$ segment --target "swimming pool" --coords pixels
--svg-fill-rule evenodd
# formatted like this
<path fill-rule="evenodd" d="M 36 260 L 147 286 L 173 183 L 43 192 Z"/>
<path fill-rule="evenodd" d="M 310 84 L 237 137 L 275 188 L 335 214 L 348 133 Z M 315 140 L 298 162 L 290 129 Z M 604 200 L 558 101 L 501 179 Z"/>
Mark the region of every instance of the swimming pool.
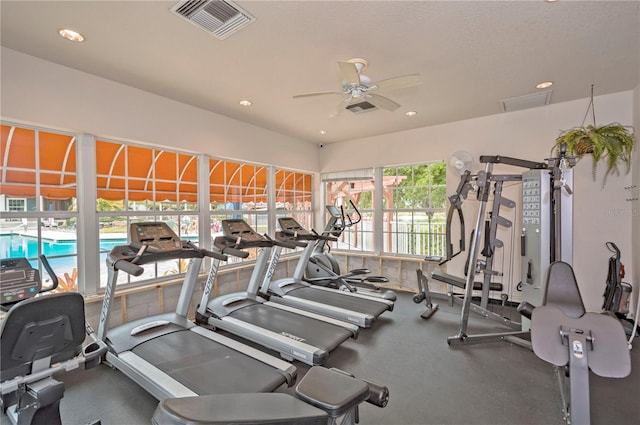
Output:
<path fill-rule="evenodd" d="M 77 248 L 77 242 L 74 234 L 54 235 L 58 240 L 42 237 L 42 252 L 47 258 L 53 269 L 58 277 L 66 280 L 67 276 L 73 276 L 78 267 Z M 15 233 L 13 234 L 0 234 L 0 258 L 27 258 L 34 268 L 38 268 L 38 237 Z M 100 268 L 99 287 L 105 287 L 107 279 L 106 257 L 114 246 L 127 244 L 127 240 L 123 238 L 105 239 L 100 239 L 99 270 Z M 151 279 L 169 274 L 179 273 L 180 267 L 179 260 L 168 260 L 158 263 L 157 267 L 147 267 L 144 274 L 138 278 L 132 278 L 136 281 Z M 48 275 L 44 270 L 43 282 L 50 282 Z M 183 238 L 197 243 L 197 237 L 187 237 Z M 125 282 L 119 277 L 119 284 Z"/>
<path fill-rule="evenodd" d="M 2 234 L 0 237 L 0 258 L 17 258 L 22 257 L 30 259 L 35 259 L 38 255 L 38 238 L 25 235 L 15 234 Z M 77 255 L 77 241 L 74 239 L 54 240 L 42 238 L 42 249 L 45 256 L 53 258 L 63 256 L 72 256 Z M 100 252 L 109 252 L 114 246 L 126 244 L 127 239 L 106 239 L 100 241 Z"/>

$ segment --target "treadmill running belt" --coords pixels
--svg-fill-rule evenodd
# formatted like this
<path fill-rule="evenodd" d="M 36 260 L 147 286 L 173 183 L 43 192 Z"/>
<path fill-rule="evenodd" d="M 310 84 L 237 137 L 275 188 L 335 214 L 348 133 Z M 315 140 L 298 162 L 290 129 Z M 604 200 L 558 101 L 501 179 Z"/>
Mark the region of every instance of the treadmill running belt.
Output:
<path fill-rule="evenodd" d="M 184 385 L 199 395 L 205 395 L 229 393 L 262 392 L 271 392 L 286 382 L 284 376 L 275 369 L 255 359 L 187 330 L 175 332 L 150 340 L 139 345 L 131 351 L 136 354 Z"/>
<path fill-rule="evenodd" d="M 342 327 L 303 316 L 276 308 L 257 303 L 234 311 L 229 315 L 235 319 L 241 320 L 259 327 L 270 330 L 278 334 L 298 339 L 306 343 L 318 348 L 324 349 L 327 353 L 332 351 L 343 342 L 352 337 L 352 332 Z"/>
<path fill-rule="evenodd" d="M 366 299 L 348 296 L 347 293 L 333 292 L 312 287 L 300 287 L 288 292 L 287 295 L 303 299 L 333 306 L 350 310 L 357 312 L 371 315 L 377 317 L 389 309 L 387 305 L 383 303 Z"/>

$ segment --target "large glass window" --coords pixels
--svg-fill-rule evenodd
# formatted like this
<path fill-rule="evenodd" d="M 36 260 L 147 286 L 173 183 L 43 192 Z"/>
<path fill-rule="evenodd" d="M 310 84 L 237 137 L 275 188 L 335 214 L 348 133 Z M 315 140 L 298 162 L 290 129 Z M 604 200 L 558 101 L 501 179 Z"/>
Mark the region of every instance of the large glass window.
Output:
<path fill-rule="evenodd" d="M 267 168 L 263 166 L 218 159 L 210 159 L 209 164 L 211 228 L 212 238 L 222 235 L 221 222 L 225 219 L 243 219 L 259 233 L 268 233 Z M 255 259 L 256 254 L 255 249 L 245 261 Z M 228 261 L 233 262 L 241 261 L 238 257 L 230 257 Z"/>
<path fill-rule="evenodd" d="M 446 198 L 446 168 L 443 162 L 379 168 L 372 170 L 356 170 L 343 173 L 334 173 L 324 176 L 326 201 L 328 205 L 333 205 L 344 212 L 344 229 L 337 242 L 332 245 L 338 249 L 422 256 L 427 255 L 445 255 Z M 332 218 L 339 226 L 343 220 Z M 331 214 L 327 214 L 328 220 L 332 220 Z"/>
<path fill-rule="evenodd" d="M 106 286 L 107 272 L 105 263 L 106 255 L 114 246 L 127 243 L 128 231 L 130 223 L 145 221 L 164 221 L 183 239 L 198 241 L 197 155 L 189 154 L 104 140 L 96 140 L 97 208 L 99 224 L 101 286 Z M 121 272 L 118 283 L 135 282 L 186 272 L 186 265 L 185 261 L 173 260 L 157 263 L 153 266 L 146 266 L 144 274 L 138 277 L 132 277 Z"/>
<path fill-rule="evenodd" d="M 383 200 L 384 221 L 383 219 L 384 251 L 396 254 L 425 255 L 445 255 L 445 243 L 444 239 L 446 222 L 446 167 L 443 162 L 383 168 L 384 189 Z"/>
<path fill-rule="evenodd" d="M 201 235 L 219 236 L 221 219 L 242 217 L 260 233 L 272 232 L 268 224 L 279 214 L 293 215 L 304 225 L 311 226 L 311 205 L 312 181 L 311 174 L 282 170 L 262 165 L 210 158 L 203 155 L 112 140 L 101 140 L 89 135 L 79 137 L 79 142 L 75 135 L 2 123 L 1 127 L 0 176 L 0 242 L 2 258 L 25 257 L 38 267 L 38 254 L 46 254 L 57 273 L 62 290 L 75 290 L 79 279 L 90 273 L 90 278 L 83 278 L 85 295 L 96 293 L 107 284 L 106 255 L 114 246 L 128 243 L 130 223 L 144 221 L 161 221 L 166 223 L 182 238 L 198 243 Z M 186 272 L 187 262 L 176 260 L 147 265 L 143 275 L 135 278 L 123 273 L 119 274 L 119 284 L 146 281 Z M 79 242 L 76 229 L 79 207 L 89 219 L 82 221 L 84 239 Z M 80 256 L 87 255 L 89 262 L 78 270 L 78 244 L 85 247 Z M 208 172 L 210 185 L 203 187 L 198 179 Z M 92 164 L 81 168 L 82 176 L 76 172 L 76 161 L 83 165 Z M 86 183 L 78 193 L 76 181 L 96 183 Z M 211 229 L 200 229 L 203 222 L 211 223 Z M 93 228 L 93 213 L 97 213 L 97 229 Z M 94 261 L 96 251 L 100 253 L 98 266 Z M 198 168 L 208 161 L 208 171 Z M 86 200 L 95 193 L 96 202 Z M 274 181 L 274 187 L 268 187 L 267 181 Z"/>
<path fill-rule="evenodd" d="M 45 131 L 8 124 L 1 124 L 0 156 L 1 160 L 0 209 L 2 216 L 0 220 L 0 254 L 2 258 L 26 257 L 34 267 L 38 267 L 38 255 L 46 255 L 58 278 L 60 285 L 58 291 L 73 291 L 77 289 L 76 279 L 78 266 L 76 232 L 77 213 L 76 182 L 76 140 L 74 135 Z M 44 284 L 48 285 L 52 278 L 41 268 Z"/>
<path fill-rule="evenodd" d="M 312 174 L 291 171 L 282 169 L 275 169 L 275 189 L 276 217 L 292 217 L 307 229 L 313 228 L 312 218 L 313 214 L 312 207 Z"/>
<path fill-rule="evenodd" d="M 356 180 L 340 180 L 327 182 L 325 186 L 326 204 L 336 206 L 340 212 L 344 214 L 344 219 L 328 216 L 328 226 L 334 221 L 343 231 L 334 246 L 339 249 L 362 251 L 374 251 L 374 199 L 375 187 L 373 179 L 358 179 Z"/>

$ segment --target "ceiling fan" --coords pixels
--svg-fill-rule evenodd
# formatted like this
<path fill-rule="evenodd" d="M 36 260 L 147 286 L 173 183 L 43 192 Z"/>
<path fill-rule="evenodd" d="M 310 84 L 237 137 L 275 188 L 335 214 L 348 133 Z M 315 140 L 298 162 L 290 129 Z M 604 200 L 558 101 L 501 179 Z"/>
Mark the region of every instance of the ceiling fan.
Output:
<path fill-rule="evenodd" d="M 368 66 L 368 60 L 360 58 L 354 58 L 346 61 L 339 61 L 338 63 L 340 74 L 341 86 L 341 90 L 310 93 L 306 94 L 294 95 L 294 99 L 309 97 L 328 95 L 341 95 L 346 96 L 338 106 L 337 113 L 355 103 L 367 102 L 374 107 L 390 111 L 394 111 L 402 105 L 386 97 L 373 92 L 380 91 L 384 91 L 417 86 L 421 84 L 419 74 L 412 74 L 394 77 L 376 82 L 372 82 L 370 78 L 362 73 Z"/>

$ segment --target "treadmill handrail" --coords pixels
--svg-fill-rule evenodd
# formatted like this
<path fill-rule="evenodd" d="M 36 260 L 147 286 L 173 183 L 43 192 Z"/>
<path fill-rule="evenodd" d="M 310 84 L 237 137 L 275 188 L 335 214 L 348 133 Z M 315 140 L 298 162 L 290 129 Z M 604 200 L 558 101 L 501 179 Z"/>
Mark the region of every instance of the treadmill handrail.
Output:
<path fill-rule="evenodd" d="M 139 266 L 154 262 L 175 259 L 198 258 L 209 257 L 224 261 L 228 259 L 227 255 L 221 253 L 199 248 L 190 241 L 182 241 L 181 248 L 164 251 L 150 251 L 144 243 L 137 251 L 134 245 L 123 245 L 115 246 L 107 256 L 107 265 L 112 268 L 137 276 L 143 273 L 143 269 Z"/>

